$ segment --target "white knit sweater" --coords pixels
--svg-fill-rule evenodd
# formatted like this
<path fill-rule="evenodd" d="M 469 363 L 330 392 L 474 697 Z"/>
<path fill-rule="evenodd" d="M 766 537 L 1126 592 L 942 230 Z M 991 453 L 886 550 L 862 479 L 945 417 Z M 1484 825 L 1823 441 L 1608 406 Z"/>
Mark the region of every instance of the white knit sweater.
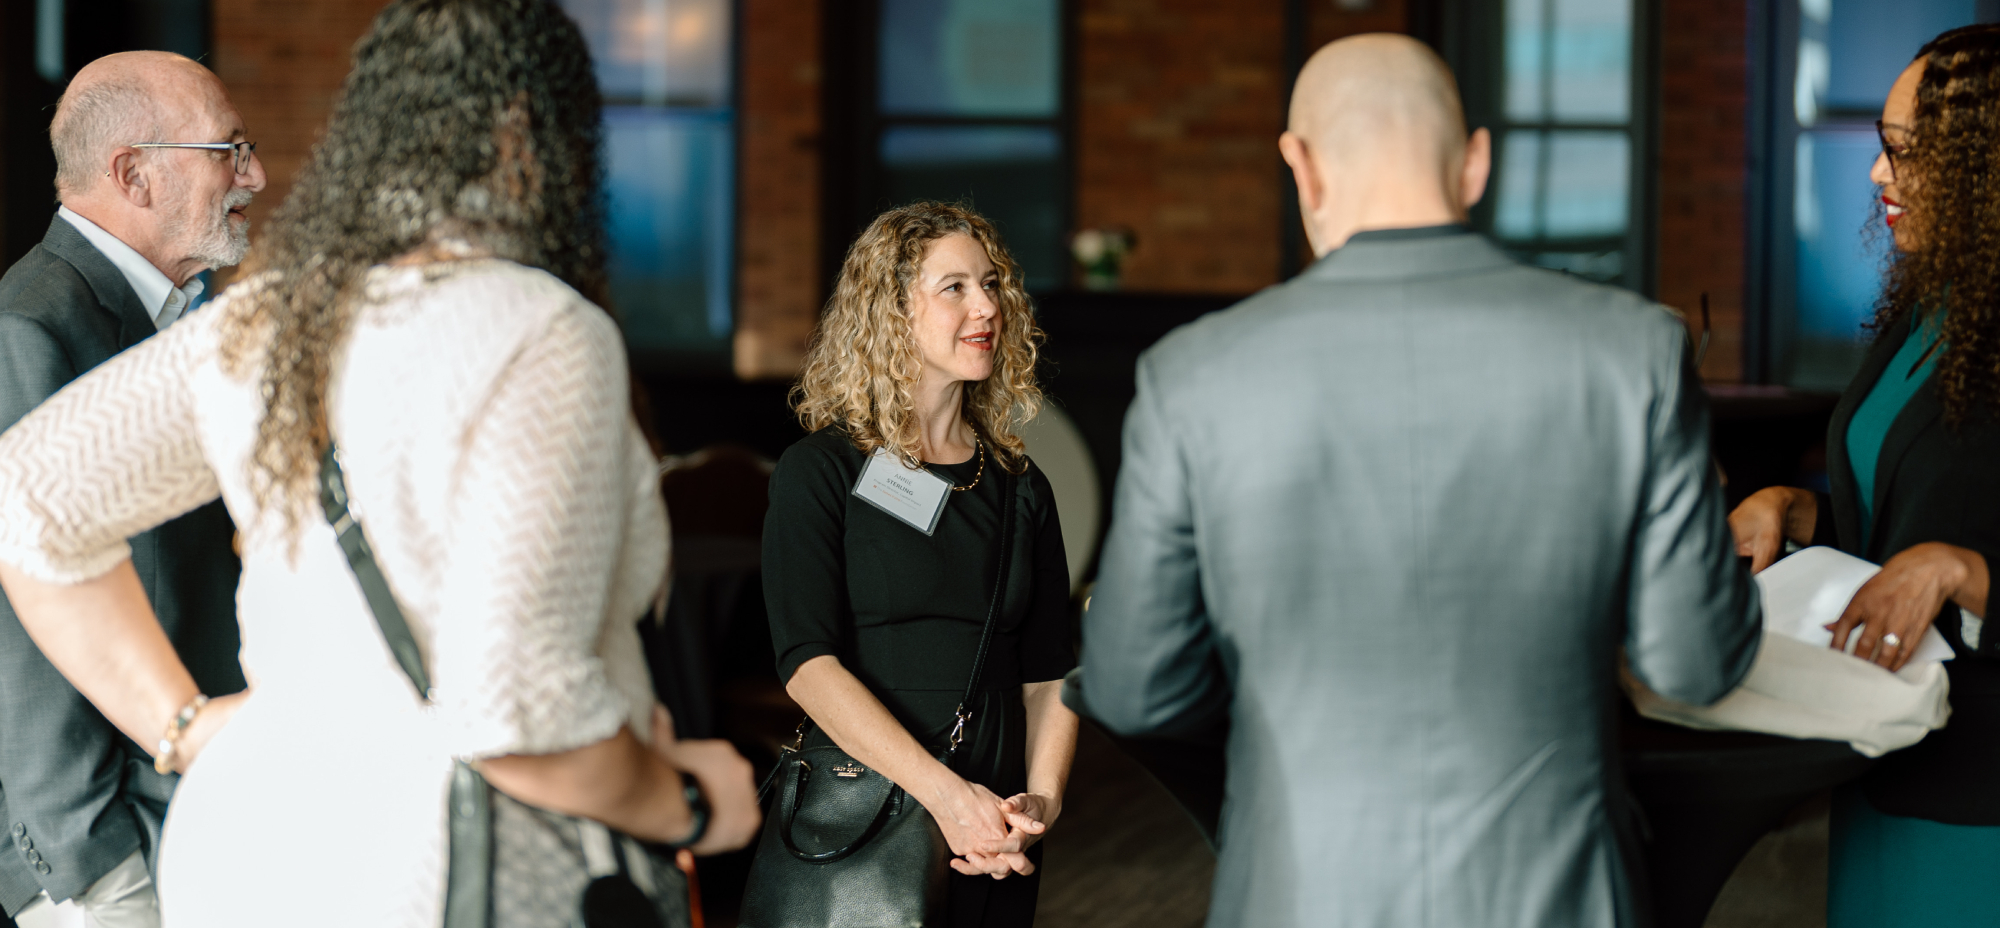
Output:
<path fill-rule="evenodd" d="M 377 269 L 336 365 L 328 406 L 350 488 L 380 562 L 428 658 L 437 703 L 426 708 L 395 664 L 315 500 L 294 546 L 282 519 L 256 505 L 247 464 L 262 410 L 255 376 L 230 377 L 218 359 L 218 332 L 249 284 L 77 380 L 0 438 L 0 559 L 48 582 L 76 582 L 103 574 L 130 554 L 123 539 L 221 496 L 241 530 L 244 571 L 238 595 L 243 664 L 254 694 L 184 780 L 169 817 L 159 878 L 168 926 L 299 925 L 436 925 L 440 909 L 445 785 L 450 758 L 561 751 L 604 739 L 628 723 L 643 739 L 653 698 L 634 623 L 662 587 L 669 548 L 654 464 L 630 412 L 622 341 L 609 317 L 549 274 L 493 259 L 423 269 Z"/>

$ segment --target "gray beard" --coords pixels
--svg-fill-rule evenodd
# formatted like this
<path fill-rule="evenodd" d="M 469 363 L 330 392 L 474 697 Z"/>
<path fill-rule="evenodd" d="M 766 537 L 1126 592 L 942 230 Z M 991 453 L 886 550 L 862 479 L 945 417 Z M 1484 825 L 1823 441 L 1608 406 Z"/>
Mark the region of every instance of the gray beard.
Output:
<path fill-rule="evenodd" d="M 193 224 L 188 217 L 178 217 L 168 225 L 168 239 L 182 244 L 181 251 L 210 269 L 234 266 L 242 261 L 249 247 L 249 224 L 247 220 L 238 227 L 230 222 L 228 210 L 247 205 L 253 196 L 250 191 L 238 187 L 225 196 L 223 212 L 201 229 L 190 228 Z"/>
<path fill-rule="evenodd" d="M 210 269 L 235 266 L 243 261 L 249 247 L 249 221 L 245 221 L 239 226 L 232 225 L 225 216 L 221 228 L 213 230 L 192 248 L 189 254 Z"/>

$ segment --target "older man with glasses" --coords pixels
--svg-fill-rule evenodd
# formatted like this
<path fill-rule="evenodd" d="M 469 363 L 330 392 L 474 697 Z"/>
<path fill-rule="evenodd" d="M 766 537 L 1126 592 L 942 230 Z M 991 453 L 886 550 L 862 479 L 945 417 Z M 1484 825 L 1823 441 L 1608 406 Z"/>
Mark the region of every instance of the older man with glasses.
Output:
<path fill-rule="evenodd" d="M 163 52 L 129 52 L 101 58 L 82 69 L 68 86 L 51 124 L 60 206 L 43 241 L 0 277 L 0 430 L 10 426 L 74 378 L 173 323 L 191 309 L 205 287 L 198 273 L 240 263 L 249 245 L 245 209 L 266 180 L 239 115 L 215 75 L 190 59 Z M 0 597 L 0 825 L 7 845 L 0 852 L 0 909 L 24 928 L 154 928 L 160 919 L 150 876 L 166 804 L 177 776 L 155 770 L 147 750 L 125 738 L 43 658 L 4 599 Z M 233 523 L 218 502 L 130 539 L 132 558 L 164 630 L 206 694 L 223 694 L 244 688 L 233 599 L 240 566 L 232 548 Z"/>

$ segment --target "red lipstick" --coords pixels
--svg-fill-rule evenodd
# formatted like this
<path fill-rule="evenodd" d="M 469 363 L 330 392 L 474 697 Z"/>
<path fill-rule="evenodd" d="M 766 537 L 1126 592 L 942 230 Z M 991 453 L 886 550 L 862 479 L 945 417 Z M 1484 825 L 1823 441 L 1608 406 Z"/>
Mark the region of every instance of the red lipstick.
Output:
<path fill-rule="evenodd" d="M 989 330 L 962 337 L 960 341 L 982 351 L 990 351 L 993 347 L 992 337 L 993 333 Z"/>
<path fill-rule="evenodd" d="M 1892 228 L 1901 218 L 1905 210 L 1903 205 L 1887 195 L 1882 195 L 1881 200 L 1885 208 L 1885 224 Z"/>

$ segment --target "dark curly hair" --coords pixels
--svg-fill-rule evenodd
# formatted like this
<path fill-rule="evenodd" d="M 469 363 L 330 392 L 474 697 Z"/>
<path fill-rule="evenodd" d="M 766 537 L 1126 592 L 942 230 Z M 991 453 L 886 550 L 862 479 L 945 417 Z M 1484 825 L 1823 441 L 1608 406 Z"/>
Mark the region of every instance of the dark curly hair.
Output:
<path fill-rule="evenodd" d="M 240 374 L 259 364 L 264 408 L 252 458 L 252 482 L 261 504 L 285 503 L 288 524 L 296 527 L 300 502 L 311 497 L 328 435 L 325 404 L 330 368 L 370 267 L 447 239 L 460 239 L 503 258 L 548 271 L 602 306 L 606 294 L 601 101 L 584 37 L 552 0 L 399 0 L 383 10 L 360 42 L 325 132 L 246 271 L 245 291 L 224 323 L 225 360 Z"/>
<path fill-rule="evenodd" d="M 1872 328 L 1884 332 L 1917 309 L 1946 310 L 1942 331 L 1943 349 L 1937 364 L 1937 382 L 1947 426 L 1957 427 L 1976 413 L 2000 413 L 2000 180 L 1994 176 L 2000 169 L 2000 25 L 1985 24 L 1950 30 L 1927 43 L 1914 59 L 1926 62 L 1918 87 L 1911 148 L 1897 163 L 1919 182 L 1901 189 L 1907 210 L 1903 223 L 1915 222 L 1915 248 L 1893 256 Z"/>

